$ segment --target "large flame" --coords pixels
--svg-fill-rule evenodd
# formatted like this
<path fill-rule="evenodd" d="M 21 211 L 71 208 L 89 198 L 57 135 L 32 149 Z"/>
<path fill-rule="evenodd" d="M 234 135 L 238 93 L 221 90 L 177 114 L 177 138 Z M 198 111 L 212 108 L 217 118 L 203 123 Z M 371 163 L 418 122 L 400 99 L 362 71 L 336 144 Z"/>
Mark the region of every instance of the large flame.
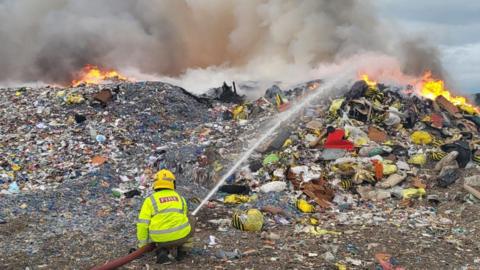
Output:
<path fill-rule="evenodd" d="M 110 81 L 131 81 L 132 79 L 122 75 L 114 70 L 102 70 L 94 65 L 87 65 L 78 73 L 78 79 L 72 80 L 72 87 L 76 87 L 82 84 L 98 84 Z"/>
<path fill-rule="evenodd" d="M 431 72 L 427 72 L 420 78 L 415 78 L 402 75 L 394 78 L 389 76 L 389 80 L 404 85 L 404 84 L 412 86 L 412 90 L 405 90 L 404 93 L 411 93 L 413 92 L 420 96 L 424 97 L 428 99 L 435 100 L 437 97 L 442 96 L 453 104 L 458 107 L 465 112 L 472 114 L 476 114 L 480 113 L 480 109 L 468 102 L 467 98 L 460 96 L 453 95 L 445 86 L 444 81 L 433 78 Z M 364 81 L 370 88 L 374 88 L 377 84 L 376 80 L 371 79 L 371 74 L 359 73 L 359 78 Z"/>
<path fill-rule="evenodd" d="M 468 102 L 468 101 L 465 97 L 453 95 L 445 86 L 444 81 L 440 80 L 437 80 L 433 78 L 430 72 L 426 72 L 423 77 L 421 85 L 420 94 L 422 96 L 429 99 L 434 100 L 438 97 L 442 96 L 453 104 L 457 106 L 464 111 L 473 114 L 479 112 L 478 108 Z"/>
<path fill-rule="evenodd" d="M 361 76 L 363 81 L 367 84 L 369 88 L 376 88 L 377 84 L 377 82 L 373 80 L 371 80 L 367 74 L 362 74 Z"/>

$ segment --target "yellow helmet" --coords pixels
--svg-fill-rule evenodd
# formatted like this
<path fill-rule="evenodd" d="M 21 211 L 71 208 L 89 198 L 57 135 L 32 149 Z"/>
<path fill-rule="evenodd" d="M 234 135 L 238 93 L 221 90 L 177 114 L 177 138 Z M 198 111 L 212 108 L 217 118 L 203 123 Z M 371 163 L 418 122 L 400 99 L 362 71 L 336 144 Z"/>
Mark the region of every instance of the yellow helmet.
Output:
<path fill-rule="evenodd" d="M 175 179 L 176 181 L 175 176 L 171 171 L 166 169 L 162 169 L 155 174 L 155 179 L 153 185 L 153 189 L 157 189 L 164 188 L 175 190 L 175 183 L 174 185 Z"/>

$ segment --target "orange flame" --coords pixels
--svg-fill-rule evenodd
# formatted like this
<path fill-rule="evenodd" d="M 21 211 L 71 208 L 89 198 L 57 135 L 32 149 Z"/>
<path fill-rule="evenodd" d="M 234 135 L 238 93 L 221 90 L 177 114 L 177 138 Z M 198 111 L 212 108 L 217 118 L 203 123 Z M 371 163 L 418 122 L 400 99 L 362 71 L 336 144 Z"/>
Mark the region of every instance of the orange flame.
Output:
<path fill-rule="evenodd" d="M 461 96 L 456 96 L 452 94 L 449 90 L 445 88 L 444 81 L 440 80 L 433 79 L 430 72 L 426 72 L 423 77 L 421 85 L 420 94 L 422 96 L 429 99 L 434 100 L 439 96 L 442 96 L 453 104 L 457 106 L 464 111 L 471 114 L 474 114 L 479 112 L 478 108 L 468 102 L 466 98 Z"/>
<path fill-rule="evenodd" d="M 472 114 L 480 114 L 480 109 L 468 102 L 467 98 L 460 96 L 453 95 L 445 86 L 444 81 L 440 80 L 434 79 L 431 72 L 426 72 L 421 78 L 409 77 L 404 75 L 388 78 L 392 81 L 402 84 L 407 84 L 413 87 L 412 89 L 402 90 L 406 93 L 411 93 L 415 92 L 419 95 L 428 99 L 435 100 L 438 96 L 442 96 L 456 106 L 465 112 Z M 373 80 L 366 74 L 362 73 L 358 73 L 359 78 L 366 82 L 370 88 L 376 87 L 377 81 Z"/>
<path fill-rule="evenodd" d="M 319 87 L 320 84 L 317 82 L 310 82 L 307 84 L 307 88 L 310 90 L 314 90 Z"/>
<path fill-rule="evenodd" d="M 102 70 L 94 65 L 87 65 L 79 72 L 78 76 L 79 78 L 72 81 L 71 86 L 76 87 L 82 84 L 98 84 L 113 80 L 116 81 L 130 81 L 132 80 L 120 74 L 114 70 Z"/>
<path fill-rule="evenodd" d="M 367 84 L 369 88 L 376 88 L 377 84 L 377 82 L 373 80 L 370 80 L 369 76 L 367 74 L 363 74 L 361 75 L 363 82 L 364 80 L 366 84 Z"/>

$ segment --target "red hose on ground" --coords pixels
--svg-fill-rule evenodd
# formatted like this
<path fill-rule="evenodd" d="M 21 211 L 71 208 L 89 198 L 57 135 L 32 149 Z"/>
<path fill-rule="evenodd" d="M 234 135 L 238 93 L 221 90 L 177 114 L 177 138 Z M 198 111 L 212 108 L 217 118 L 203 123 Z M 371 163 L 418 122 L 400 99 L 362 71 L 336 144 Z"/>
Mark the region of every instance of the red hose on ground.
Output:
<path fill-rule="evenodd" d="M 109 270 L 117 268 L 139 257 L 145 253 L 152 251 L 155 247 L 155 244 L 151 243 L 151 244 L 146 245 L 139 249 L 123 257 L 121 257 L 106 263 L 103 265 L 94 267 L 90 270 Z"/>

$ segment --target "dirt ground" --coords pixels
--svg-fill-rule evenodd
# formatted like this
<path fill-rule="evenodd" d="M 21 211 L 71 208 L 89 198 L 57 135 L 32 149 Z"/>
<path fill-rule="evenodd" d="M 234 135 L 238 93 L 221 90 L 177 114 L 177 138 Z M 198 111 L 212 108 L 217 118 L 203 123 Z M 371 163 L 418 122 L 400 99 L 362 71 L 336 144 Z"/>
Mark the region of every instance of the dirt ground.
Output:
<path fill-rule="evenodd" d="M 461 188 L 461 184 L 457 183 L 453 188 L 432 190 L 429 194 L 438 194 L 440 202 L 436 204 L 425 200 L 416 200 L 408 206 L 401 205 L 400 200 L 393 203 L 380 202 L 373 205 L 369 203 L 350 210 L 352 214 L 361 214 L 370 211 L 380 212 L 383 218 L 376 223 L 369 224 L 341 222 L 334 217 L 339 214 L 327 211 L 316 215 L 320 222 L 319 227 L 339 232 L 342 234 L 316 236 L 303 232 L 295 232 L 295 224 L 281 226 L 273 223 L 269 223 L 267 231 L 278 235 L 279 239 L 274 240 L 262 238 L 261 233 L 243 232 L 230 227 L 223 231 L 218 231 L 218 226 L 208 222 L 209 219 L 228 218 L 232 210 L 220 204 L 214 209 L 204 208 L 198 218 L 198 225 L 191 254 L 181 262 L 172 262 L 161 265 L 156 264 L 153 252 L 122 267 L 121 269 L 338 269 L 336 263 L 346 265 L 348 269 L 375 269 L 375 254 L 382 252 L 391 254 L 399 265 L 409 269 L 480 269 L 480 218 L 480 204 L 467 203 L 463 198 L 467 195 Z M 122 228 L 107 227 L 96 233 L 109 236 L 100 241 L 80 230 L 60 236 L 55 235 L 42 241 L 40 251 L 30 256 L 28 251 L 11 254 L 2 254 L 0 261 L 1 269 L 87 269 L 128 253 L 134 236 L 134 225 L 128 224 L 132 235 L 116 235 Z M 26 216 L 0 225 L 0 237 L 14 246 L 13 236 L 27 234 L 39 235 L 45 233 L 42 229 L 42 218 L 38 219 Z M 237 249 L 243 254 L 240 258 L 224 259 L 217 257 L 218 250 L 231 251 Z M 423 215 L 419 209 L 429 209 L 434 213 L 425 218 L 429 222 L 421 226 L 414 222 Z M 217 238 L 217 245 L 208 246 L 210 234 Z"/>

